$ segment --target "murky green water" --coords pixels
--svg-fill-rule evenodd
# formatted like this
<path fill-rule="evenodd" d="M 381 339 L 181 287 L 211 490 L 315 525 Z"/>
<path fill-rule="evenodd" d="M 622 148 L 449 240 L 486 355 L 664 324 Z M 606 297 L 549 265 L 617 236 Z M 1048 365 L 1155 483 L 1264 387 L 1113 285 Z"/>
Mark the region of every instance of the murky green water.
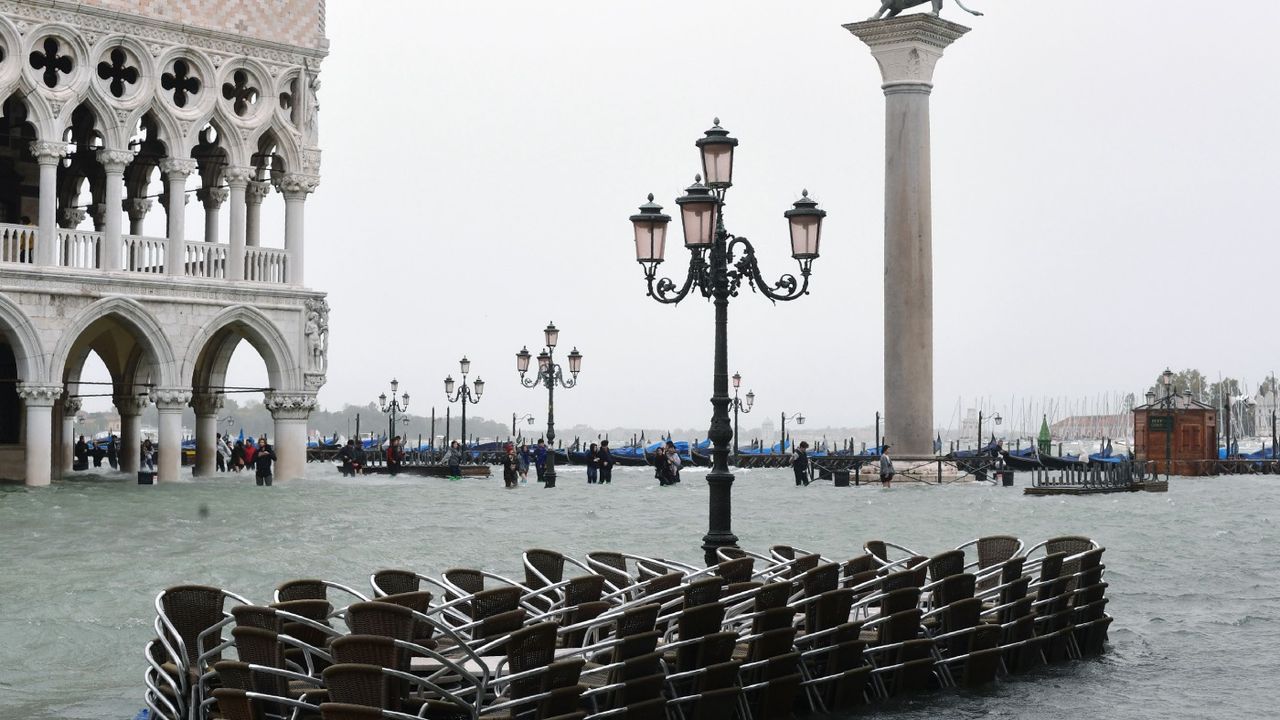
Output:
<path fill-rule="evenodd" d="M 191 582 L 218 585 L 263 602 L 283 579 L 318 575 L 364 588 L 374 568 L 397 565 L 433 575 L 451 566 L 471 566 L 518 574 L 521 549 L 544 546 L 576 555 L 595 549 L 620 549 L 698 561 L 706 519 L 707 487 L 693 470 L 681 486 L 660 489 L 645 470 L 620 470 L 612 486 L 588 486 L 581 470 L 564 469 L 555 491 L 535 485 L 504 492 L 500 480 L 342 479 L 329 467 L 316 465 L 310 480 L 261 489 L 244 477 L 144 488 L 117 477 L 78 480 L 43 489 L 0 488 L 0 719 L 130 719 L 141 706 L 142 646 L 151 635 L 152 599 L 163 586 Z M 833 488 L 828 482 L 797 490 L 784 471 L 742 472 L 735 487 L 735 529 L 748 548 L 784 541 L 839 557 L 854 555 L 866 539 L 885 538 L 930 555 L 984 534 L 1011 533 L 1031 542 L 1070 532 L 1093 536 L 1105 545 L 1113 623 L 1111 652 L 1102 659 L 1056 667 L 975 693 L 946 692 L 883 709 L 892 717 L 1142 718 L 1274 716 L 1280 667 L 1280 477 L 1175 479 L 1169 493 L 1070 498 L 1028 498 L 1015 489 L 978 485 Z"/>

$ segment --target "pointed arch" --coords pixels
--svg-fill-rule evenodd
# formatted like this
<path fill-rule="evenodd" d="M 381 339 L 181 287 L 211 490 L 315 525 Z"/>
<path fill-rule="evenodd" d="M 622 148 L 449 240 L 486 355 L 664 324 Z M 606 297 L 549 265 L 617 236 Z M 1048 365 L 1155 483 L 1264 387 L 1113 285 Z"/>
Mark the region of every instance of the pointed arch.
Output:
<path fill-rule="evenodd" d="M 179 124 L 161 103 L 154 101 L 143 106 L 130 115 L 122 133 L 126 135 L 121 142 L 128 143 L 137 125 L 149 114 L 154 121 L 158 141 L 163 144 L 168 155 L 174 155 L 176 150 L 182 148 L 185 140 Z"/>
<path fill-rule="evenodd" d="M 277 119 L 273 120 L 257 129 L 252 134 L 248 145 L 254 152 L 258 152 L 264 138 L 269 135 L 274 141 L 275 153 L 283 158 L 286 172 L 300 172 L 302 167 L 300 150 L 297 145 L 294 131 L 286 127 Z"/>
<path fill-rule="evenodd" d="M 57 133 L 57 139 L 61 140 L 67 129 L 71 127 L 76 109 L 83 106 L 88 108 L 93 114 L 96 121 L 95 126 L 101 134 L 104 147 L 119 149 L 125 147 L 129 137 L 122 137 L 121 125 L 116 115 L 95 92 L 86 92 L 69 104 L 59 121 Z"/>
<path fill-rule="evenodd" d="M 53 117 L 52 110 L 45 98 L 38 93 L 34 92 L 34 88 L 23 77 L 16 84 L 0 95 L 4 98 L 16 98 L 23 103 L 27 111 L 27 121 L 35 128 L 37 139 L 45 141 L 61 141 L 61 133 L 56 129 L 57 125 Z"/>
<path fill-rule="evenodd" d="M 47 382 L 47 356 L 34 325 L 18 304 L 5 295 L 0 294 L 0 331 L 11 346 L 15 357 L 19 379 L 25 382 L 42 383 Z"/>
<path fill-rule="evenodd" d="M 222 384 L 230 357 L 240 340 L 246 340 L 258 353 L 266 367 L 271 387 L 276 390 L 296 390 L 301 388 L 301 381 L 290 345 L 277 325 L 261 311 L 248 305 L 237 305 L 228 308 L 207 323 L 192 340 L 185 354 L 180 372 L 181 379 L 192 381 L 193 387 L 205 387 Z"/>
<path fill-rule="evenodd" d="M 133 339 L 142 350 L 144 359 L 136 365 L 142 370 L 149 364 L 153 382 L 162 387 L 178 387 L 177 364 L 170 340 L 161 325 L 138 301 L 118 296 L 101 299 L 85 308 L 63 332 L 50 362 L 51 381 L 55 383 L 62 382 L 66 375 L 72 355 L 83 336 L 96 322 L 114 319 L 133 332 Z"/>

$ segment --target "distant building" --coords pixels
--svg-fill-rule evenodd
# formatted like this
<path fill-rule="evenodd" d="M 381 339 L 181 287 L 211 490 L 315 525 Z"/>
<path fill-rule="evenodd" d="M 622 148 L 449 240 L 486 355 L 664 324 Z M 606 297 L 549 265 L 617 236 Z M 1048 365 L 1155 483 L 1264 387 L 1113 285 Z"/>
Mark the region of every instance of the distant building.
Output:
<path fill-rule="evenodd" d="M 1280 393 L 1269 391 L 1264 385 L 1253 400 L 1254 434 L 1266 437 L 1272 437 L 1276 432 L 1280 432 L 1280 429 L 1273 427 L 1273 418 L 1280 415 Z"/>

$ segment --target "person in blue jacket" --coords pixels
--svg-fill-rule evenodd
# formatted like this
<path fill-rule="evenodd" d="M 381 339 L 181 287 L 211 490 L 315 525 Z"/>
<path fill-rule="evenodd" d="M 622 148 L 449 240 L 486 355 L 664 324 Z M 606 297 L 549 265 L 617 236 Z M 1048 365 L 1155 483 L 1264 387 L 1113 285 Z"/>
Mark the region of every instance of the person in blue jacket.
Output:
<path fill-rule="evenodd" d="M 534 450 L 534 462 L 536 470 L 536 477 L 538 482 L 545 482 L 545 472 L 548 449 L 544 440 L 540 438 Z"/>

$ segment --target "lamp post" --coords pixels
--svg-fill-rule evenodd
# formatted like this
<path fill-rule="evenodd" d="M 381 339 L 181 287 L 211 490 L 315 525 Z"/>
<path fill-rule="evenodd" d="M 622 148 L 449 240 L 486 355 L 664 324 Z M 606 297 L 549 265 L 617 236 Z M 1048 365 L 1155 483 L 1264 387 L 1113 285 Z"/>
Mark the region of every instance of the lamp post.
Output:
<path fill-rule="evenodd" d="M 686 249 L 691 253 L 686 277 L 680 285 L 668 278 L 657 279 L 657 269 L 665 257 L 667 226 L 671 220 L 653 200 L 653 195 L 632 217 L 637 261 L 643 266 L 648 295 L 661 304 L 675 304 L 687 298 L 696 286 L 702 296 L 715 302 L 712 418 L 708 437 L 713 443 L 713 468 L 706 478 L 709 485 L 709 529 L 702 546 L 708 566 L 717 562 L 716 549 L 736 545 L 737 539 L 731 530 L 731 496 L 734 477 L 728 468 L 729 442 L 733 439 L 729 421 L 727 317 L 728 303 L 744 282 L 772 301 L 790 301 L 807 294 L 813 261 L 818 257 L 822 223 L 826 214 L 805 192 L 784 215 L 789 224 L 792 256 L 799 263 L 801 279 L 786 273 L 772 286 L 764 280 L 757 262 L 754 246 L 745 238 L 732 235 L 725 228 L 723 213 L 727 191 L 732 185 L 736 140 L 717 121 L 697 142 L 704 172 L 677 202 L 680 212 Z"/>
<path fill-rule="evenodd" d="M 788 437 L 786 431 L 786 424 L 788 420 L 795 420 L 796 424 L 803 425 L 806 419 L 802 414 L 798 412 L 790 416 L 790 418 L 784 411 L 781 415 L 781 434 L 780 453 L 785 454 Z"/>
<path fill-rule="evenodd" d="M 511 434 L 514 439 L 517 435 L 517 425 L 518 421 L 527 421 L 528 425 L 533 425 L 535 421 L 533 414 L 526 414 L 518 417 L 517 413 L 513 413 L 512 420 L 512 429 Z"/>
<path fill-rule="evenodd" d="M 978 437 L 977 448 L 980 452 L 982 448 L 983 437 L 982 426 L 984 418 L 984 413 L 980 410 L 978 418 Z M 992 419 L 997 426 L 1002 423 L 1002 418 L 997 412 Z"/>
<path fill-rule="evenodd" d="M 732 378 L 734 390 L 734 397 L 732 403 L 734 410 L 733 447 L 733 453 L 736 459 L 739 452 L 739 411 L 743 414 L 748 414 L 751 412 L 755 398 L 753 391 L 749 390 L 744 399 L 739 397 L 739 390 L 741 382 L 741 375 L 735 372 Z"/>
<path fill-rule="evenodd" d="M 467 379 L 471 364 L 468 358 L 464 356 L 459 362 L 462 378 L 462 382 L 455 392 L 455 382 L 450 374 L 445 380 L 446 399 L 451 403 L 460 402 L 462 407 L 462 421 L 461 431 L 464 455 L 463 459 L 464 463 L 470 454 L 467 445 L 466 418 L 466 409 L 468 403 L 474 404 L 479 402 L 482 396 L 485 383 L 481 378 L 477 377 L 472 386 L 468 386 Z"/>
<path fill-rule="evenodd" d="M 1174 431 L 1175 417 L 1173 410 L 1173 391 L 1174 375 L 1171 369 L 1167 368 L 1161 375 L 1160 381 L 1164 391 L 1163 403 L 1168 411 L 1165 429 L 1166 439 L 1166 481 L 1168 481 L 1171 472 L 1172 452 L 1172 436 Z"/>
<path fill-rule="evenodd" d="M 881 413 L 878 410 L 875 415 L 875 446 L 878 454 L 883 454 L 883 446 L 881 445 L 880 428 L 882 417 Z"/>
<path fill-rule="evenodd" d="M 387 414 L 389 418 L 388 435 L 388 443 L 394 437 L 397 417 L 398 413 L 406 412 L 410 397 L 407 392 L 403 393 L 401 398 L 397 399 L 398 382 L 394 377 L 390 384 L 391 388 L 390 400 L 385 393 L 379 395 L 379 408 L 382 413 Z"/>
<path fill-rule="evenodd" d="M 546 437 L 548 451 L 544 475 L 546 488 L 555 487 L 556 475 L 554 468 L 554 390 L 557 385 L 567 390 L 575 387 L 581 367 L 582 355 L 575 347 L 568 355 L 568 359 L 570 378 L 565 378 L 562 366 L 553 360 L 555 347 L 558 343 L 558 330 L 552 322 L 544 330 L 545 347 L 537 357 L 538 363 L 537 376 L 527 377 L 531 356 L 526 345 L 517 355 L 517 369 L 520 375 L 520 383 L 529 389 L 542 385 L 548 390 L 547 430 Z"/>

